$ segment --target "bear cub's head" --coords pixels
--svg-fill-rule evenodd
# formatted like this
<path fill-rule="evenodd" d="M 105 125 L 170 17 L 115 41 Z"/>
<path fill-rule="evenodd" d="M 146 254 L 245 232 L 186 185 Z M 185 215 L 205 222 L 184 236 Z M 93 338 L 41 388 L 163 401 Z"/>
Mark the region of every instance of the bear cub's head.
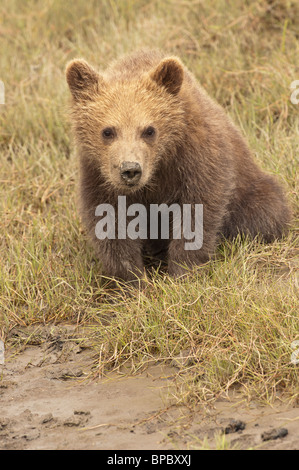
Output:
<path fill-rule="evenodd" d="M 156 66 L 145 72 L 121 73 L 100 74 L 85 61 L 81 59 L 74 60 L 68 64 L 66 71 L 67 80 L 72 96 L 72 116 L 76 140 L 82 156 L 93 161 L 106 182 L 119 192 L 126 193 L 133 192 L 153 182 L 160 160 L 168 157 L 182 138 L 184 123 L 184 113 L 179 94 L 182 86 L 184 75 L 183 65 L 175 56 L 161 60 Z"/>

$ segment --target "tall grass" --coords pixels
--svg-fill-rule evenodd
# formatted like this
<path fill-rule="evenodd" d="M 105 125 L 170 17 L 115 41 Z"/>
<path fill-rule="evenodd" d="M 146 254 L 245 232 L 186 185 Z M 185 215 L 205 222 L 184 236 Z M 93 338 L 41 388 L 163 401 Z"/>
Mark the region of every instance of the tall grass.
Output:
<path fill-rule="evenodd" d="M 290 102 L 290 83 L 299 78 L 298 59 L 299 10 L 297 1 L 227 1 L 133 0 L 123 1 L 105 0 L 82 2 L 2 0 L 0 7 L 0 78 L 5 84 L 5 105 L 0 105 L 1 210 L 0 273 L 0 325 L 2 338 L 7 339 L 13 326 L 37 323 L 69 321 L 93 325 L 91 332 L 101 372 L 128 364 L 132 371 L 138 371 L 151 361 L 172 360 L 183 352 L 187 359 L 178 371 L 176 401 L 210 400 L 233 387 L 240 387 L 249 395 L 269 400 L 277 396 L 298 397 L 298 366 L 290 362 L 292 342 L 299 338 L 298 317 L 298 194 L 299 106 Z M 157 273 L 145 291 L 131 297 L 111 294 L 101 283 L 99 266 L 81 228 L 77 213 L 77 161 L 70 134 L 67 112 L 68 92 L 64 76 L 65 65 L 72 58 L 81 56 L 101 69 L 119 55 L 143 46 L 162 48 L 170 53 L 179 55 L 210 94 L 222 104 L 246 136 L 260 165 L 277 176 L 285 186 L 294 211 L 293 225 L 290 234 L 285 239 L 270 246 L 238 241 L 220 246 L 215 260 L 195 271 L 187 281 L 176 282 Z"/>

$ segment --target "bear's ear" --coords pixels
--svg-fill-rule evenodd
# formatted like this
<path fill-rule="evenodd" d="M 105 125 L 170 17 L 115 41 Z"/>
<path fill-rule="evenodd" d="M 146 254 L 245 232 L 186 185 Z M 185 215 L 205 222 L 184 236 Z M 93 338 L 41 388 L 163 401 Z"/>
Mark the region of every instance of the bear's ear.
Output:
<path fill-rule="evenodd" d="M 66 70 L 66 79 L 73 97 L 76 101 L 81 100 L 85 100 L 92 99 L 94 95 L 98 92 L 99 84 L 102 80 L 100 76 L 85 60 L 81 59 L 74 59 L 67 65 Z"/>
<path fill-rule="evenodd" d="M 162 86 L 170 93 L 174 95 L 178 94 L 180 90 L 183 80 L 184 75 L 184 71 L 183 66 L 179 59 L 175 57 L 167 58 L 161 61 L 154 71 L 150 75 L 151 79 L 155 81 L 158 85 Z"/>

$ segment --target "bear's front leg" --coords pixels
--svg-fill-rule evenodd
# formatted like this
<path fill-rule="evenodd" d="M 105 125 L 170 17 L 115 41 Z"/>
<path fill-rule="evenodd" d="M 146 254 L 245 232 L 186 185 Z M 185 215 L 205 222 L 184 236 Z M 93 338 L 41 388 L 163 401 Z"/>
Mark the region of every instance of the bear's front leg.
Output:
<path fill-rule="evenodd" d="M 210 251 L 205 243 L 200 249 L 188 250 L 186 248 L 186 244 L 188 241 L 183 238 L 182 239 L 172 240 L 169 245 L 168 254 L 168 271 L 170 275 L 176 278 L 186 275 L 188 272 L 188 270 L 205 263 L 209 260 L 210 256 Z"/>
<path fill-rule="evenodd" d="M 112 239 L 97 240 L 97 251 L 103 267 L 103 274 L 108 277 L 118 278 L 124 281 L 134 281 L 144 277 L 144 265 L 142 257 L 142 248 L 140 240 L 132 240 L 128 239 L 124 240 Z"/>

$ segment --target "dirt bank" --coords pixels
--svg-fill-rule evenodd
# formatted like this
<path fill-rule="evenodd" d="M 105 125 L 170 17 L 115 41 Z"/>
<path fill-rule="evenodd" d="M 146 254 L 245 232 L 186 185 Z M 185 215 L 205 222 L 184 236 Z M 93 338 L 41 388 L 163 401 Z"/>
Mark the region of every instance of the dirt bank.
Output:
<path fill-rule="evenodd" d="M 221 446 L 219 435 L 226 432 L 225 439 L 231 448 L 299 449 L 299 408 L 280 404 L 272 407 L 263 407 L 253 403 L 248 404 L 238 396 L 232 396 L 230 400 L 218 400 L 211 409 L 199 407 L 195 410 L 182 406 L 173 406 L 169 394 L 177 368 L 163 365 L 153 365 L 139 375 L 127 377 L 115 373 L 107 378 L 91 378 L 93 358 L 91 349 L 80 341 L 80 336 L 74 327 L 45 327 L 26 339 L 26 344 L 20 347 L 24 331 L 15 329 L 5 352 L 5 364 L 0 366 L 0 449 L 108 449 L 112 450 L 131 449 L 188 449 Z"/>

